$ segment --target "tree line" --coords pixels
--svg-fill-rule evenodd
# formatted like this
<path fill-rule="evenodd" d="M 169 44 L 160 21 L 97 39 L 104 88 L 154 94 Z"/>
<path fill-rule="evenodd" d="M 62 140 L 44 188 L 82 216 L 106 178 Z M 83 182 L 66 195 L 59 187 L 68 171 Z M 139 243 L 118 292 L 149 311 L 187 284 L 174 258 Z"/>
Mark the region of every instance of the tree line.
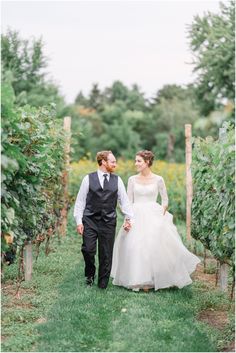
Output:
<path fill-rule="evenodd" d="M 214 14 L 209 12 L 203 16 L 195 16 L 192 24 L 188 28 L 188 34 L 189 46 L 193 55 L 193 69 L 197 74 L 197 80 L 191 84 L 184 86 L 169 84 L 159 89 L 153 97 L 147 99 L 139 86 L 134 83 L 130 88 L 118 80 L 102 90 L 97 82 L 93 84 L 87 97 L 80 90 L 73 104 L 68 105 L 54 82 L 48 79 L 46 74 L 47 60 L 43 52 L 43 42 L 41 38 L 32 40 L 22 39 L 19 33 L 9 29 L 2 37 L 2 81 L 10 80 L 15 94 L 15 104 L 22 107 L 26 104 L 37 107 L 53 103 L 56 108 L 58 119 L 68 115 L 72 117 L 72 160 L 77 161 L 82 158 L 93 158 L 97 150 L 106 149 L 111 149 L 117 157 L 133 158 L 136 151 L 140 149 L 151 149 L 156 154 L 157 158 L 169 161 L 184 162 L 184 124 L 189 123 L 193 124 L 193 135 L 204 137 L 210 135 L 217 139 L 219 128 L 225 120 L 233 121 L 234 111 L 234 52 L 235 46 L 234 37 L 235 20 L 234 1 L 224 4 L 220 3 L 220 14 Z"/>

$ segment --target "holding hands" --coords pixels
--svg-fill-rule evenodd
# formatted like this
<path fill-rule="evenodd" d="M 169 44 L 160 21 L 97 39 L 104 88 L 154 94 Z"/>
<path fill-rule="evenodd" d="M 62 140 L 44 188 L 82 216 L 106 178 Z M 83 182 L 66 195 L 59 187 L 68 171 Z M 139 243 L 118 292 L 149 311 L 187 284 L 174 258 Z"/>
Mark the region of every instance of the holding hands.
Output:
<path fill-rule="evenodd" d="M 127 232 L 131 229 L 131 223 L 129 219 L 126 219 L 123 225 L 124 230 Z"/>
<path fill-rule="evenodd" d="M 163 206 L 163 214 L 164 216 L 167 210 L 168 206 Z"/>
<path fill-rule="evenodd" d="M 78 226 L 77 224 L 77 232 L 82 235 L 83 235 L 84 228 L 83 224 L 79 224 Z"/>

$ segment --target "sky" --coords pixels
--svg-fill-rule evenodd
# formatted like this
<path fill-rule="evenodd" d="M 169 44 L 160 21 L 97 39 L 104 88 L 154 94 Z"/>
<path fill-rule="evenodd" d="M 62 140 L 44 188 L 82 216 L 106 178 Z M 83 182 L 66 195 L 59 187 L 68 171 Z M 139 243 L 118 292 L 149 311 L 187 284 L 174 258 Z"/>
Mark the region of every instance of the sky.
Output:
<path fill-rule="evenodd" d="M 42 37 L 44 44 L 44 53 L 48 60 L 47 75 L 60 87 L 60 91 L 68 103 L 72 103 L 80 90 L 87 96 L 94 83 L 98 83 L 100 89 L 110 86 L 116 80 L 120 80 L 130 89 L 133 83 L 138 85 L 147 98 L 151 98 L 166 84 L 172 84 L 185 85 L 194 81 L 197 75 L 193 73 L 193 55 L 190 49 L 188 34 L 189 25 L 193 22 L 194 16 L 206 14 L 208 10 L 215 13 L 219 12 L 219 1 L 184 0 L 128 1 L 35 1 L 2 1 L 1 9 L 2 21 L 2 34 L 9 27 L 20 32 L 21 37 L 26 39 Z"/>

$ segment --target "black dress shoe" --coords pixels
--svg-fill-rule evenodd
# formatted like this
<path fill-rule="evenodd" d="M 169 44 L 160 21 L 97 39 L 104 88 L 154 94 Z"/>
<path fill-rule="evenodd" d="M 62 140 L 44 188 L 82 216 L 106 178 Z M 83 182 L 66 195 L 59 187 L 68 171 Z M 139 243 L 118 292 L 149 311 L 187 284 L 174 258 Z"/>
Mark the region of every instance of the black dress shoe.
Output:
<path fill-rule="evenodd" d="M 92 286 L 94 282 L 94 277 L 86 277 L 86 285 L 88 286 Z"/>
<path fill-rule="evenodd" d="M 108 287 L 106 286 L 97 286 L 101 289 L 106 289 Z"/>
<path fill-rule="evenodd" d="M 101 289 L 106 289 L 108 285 L 108 283 L 100 282 L 99 284 L 98 282 L 98 287 Z"/>

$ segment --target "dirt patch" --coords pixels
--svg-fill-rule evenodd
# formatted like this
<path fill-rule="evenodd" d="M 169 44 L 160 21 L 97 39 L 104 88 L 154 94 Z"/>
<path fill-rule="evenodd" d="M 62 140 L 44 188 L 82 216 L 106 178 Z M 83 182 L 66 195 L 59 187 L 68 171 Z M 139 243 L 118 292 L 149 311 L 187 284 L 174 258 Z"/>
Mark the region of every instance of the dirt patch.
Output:
<path fill-rule="evenodd" d="M 6 303 L 3 305 L 7 308 L 13 307 L 12 306 L 20 308 L 31 309 L 33 309 L 35 306 L 29 303 L 22 302 L 21 299 L 15 298 L 16 299 L 12 299 L 11 302 L 7 303 Z"/>
<path fill-rule="evenodd" d="M 222 352 L 235 352 L 235 341 L 232 341 L 229 346 L 226 347 L 222 349 Z"/>
<path fill-rule="evenodd" d="M 7 284 L 2 284 L 1 288 L 3 293 L 4 294 L 8 296 L 13 297 L 16 295 L 17 287 L 16 283 L 5 283 Z M 32 288 L 25 288 L 22 286 L 20 286 L 20 290 L 19 291 L 21 296 L 27 295 L 31 295 L 35 294 L 35 290 Z"/>
<path fill-rule="evenodd" d="M 48 322 L 47 321 L 47 319 L 45 318 L 40 318 L 36 320 L 36 323 L 41 324 Z"/>
<path fill-rule="evenodd" d="M 7 297 L 7 301 L 3 304 L 5 308 L 18 307 L 18 308 L 29 309 L 33 309 L 34 307 L 35 306 L 30 303 L 29 297 L 33 297 L 35 293 L 34 289 L 30 288 L 28 288 L 20 287 L 19 291 L 17 293 L 17 288 L 16 283 L 6 283 L 2 285 L 1 289 L 4 296 Z"/>
<path fill-rule="evenodd" d="M 213 272 L 213 274 L 206 273 L 204 272 L 204 268 L 203 263 L 201 263 L 197 265 L 197 268 L 192 277 L 193 279 L 199 281 L 203 283 L 205 288 L 207 289 L 211 289 L 215 288 L 216 282 L 216 276 Z"/>
<path fill-rule="evenodd" d="M 229 323 L 228 312 L 228 308 L 223 308 L 222 306 L 221 310 L 208 309 L 201 311 L 198 315 L 197 319 L 215 328 L 220 330 L 224 330 Z M 192 276 L 193 280 L 201 282 L 202 287 L 204 291 L 207 290 L 212 290 L 216 289 L 216 273 L 205 273 L 203 263 L 199 263 L 196 270 Z M 222 349 L 222 352 L 235 352 L 235 341 L 232 341 L 228 346 Z M 207 264 L 216 265 L 216 259 L 207 259 Z"/>
<path fill-rule="evenodd" d="M 198 318 L 198 320 L 202 321 L 220 330 L 223 330 L 229 322 L 228 316 L 226 311 L 220 310 L 207 309 L 209 310 L 205 310 L 199 313 Z"/>

